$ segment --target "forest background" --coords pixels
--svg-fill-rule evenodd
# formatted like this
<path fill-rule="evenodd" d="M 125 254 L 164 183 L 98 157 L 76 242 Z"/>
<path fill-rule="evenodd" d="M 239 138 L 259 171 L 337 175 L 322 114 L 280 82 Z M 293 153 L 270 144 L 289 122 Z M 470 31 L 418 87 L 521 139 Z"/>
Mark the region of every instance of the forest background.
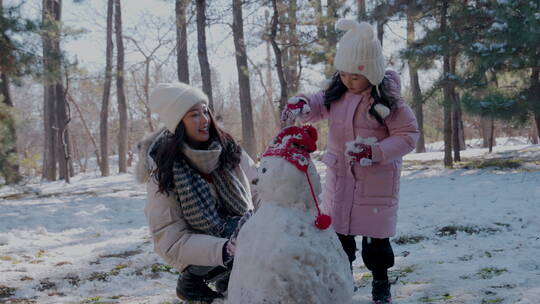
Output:
<path fill-rule="evenodd" d="M 428 142 L 444 141 L 444 166 L 451 167 L 461 160 L 460 151 L 467 149 L 466 140 L 477 138 L 491 151 L 497 137 L 525 137 L 529 143 L 538 144 L 540 124 L 540 1 L 518 1 L 342 0 L 232 0 L 194 1 L 182 0 L 122 1 L 0 0 L 0 183 L 17 183 L 36 176 L 48 181 L 64 179 L 68 182 L 75 175 L 93 168 L 102 176 L 126 172 L 133 163 L 137 143 L 144 135 L 157 129 L 160 121 L 148 108 L 149 91 L 159 82 L 182 81 L 201 88 L 210 96 L 211 106 L 219 123 L 235 137 L 255 159 L 281 127 L 279 115 L 288 98 L 298 93 L 320 90 L 322 82 L 333 75 L 332 61 L 337 43 L 343 33 L 335 29 L 335 22 L 342 17 L 372 23 L 383 46 L 388 68 L 396 70 L 402 75 L 402 92 L 417 116 L 422 134 L 415 152 L 424 153 Z M 316 125 L 320 131 L 319 149 L 324 150 L 326 126 L 324 122 Z"/>

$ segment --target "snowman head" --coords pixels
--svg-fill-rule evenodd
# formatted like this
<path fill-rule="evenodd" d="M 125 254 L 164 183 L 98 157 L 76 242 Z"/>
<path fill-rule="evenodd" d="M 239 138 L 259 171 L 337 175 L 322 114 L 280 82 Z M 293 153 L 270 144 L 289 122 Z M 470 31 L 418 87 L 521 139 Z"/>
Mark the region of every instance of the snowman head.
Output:
<path fill-rule="evenodd" d="M 276 203 L 283 206 L 292 207 L 308 210 L 315 209 L 315 204 L 306 174 L 308 175 L 313 187 L 314 194 L 318 197 L 321 191 L 320 179 L 315 167 L 310 157 L 309 153 L 316 150 L 317 133 L 315 128 L 308 126 L 299 127 L 295 126 L 291 126 L 284 129 L 278 134 L 271 145 L 263 155 L 258 170 L 258 180 L 256 188 L 262 202 L 269 202 Z"/>

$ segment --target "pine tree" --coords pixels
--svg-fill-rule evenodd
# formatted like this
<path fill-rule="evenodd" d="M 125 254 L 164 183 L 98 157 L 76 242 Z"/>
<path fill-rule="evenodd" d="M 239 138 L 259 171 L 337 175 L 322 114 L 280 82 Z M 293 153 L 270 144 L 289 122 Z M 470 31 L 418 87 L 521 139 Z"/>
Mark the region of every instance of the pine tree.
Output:
<path fill-rule="evenodd" d="M 489 146 L 488 146 L 490 154 L 492 152 L 494 140 L 494 122 L 496 119 L 507 120 L 517 119 L 522 121 L 526 120 L 528 115 L 527 108 L 521 97 L 511 93 L 501 91 L 501 90 L 493 87 L 480 96 L 475 96 L 467 94 L 463 97 L 463 101 L 466 110 L 470 113 L 486 118 L 490 118 L 491 124 Z"/>
<path fill-rule="evenodd" d="M 511 90 L 505 89 L 506 95 L 511 94 L 511 99 L 516 101 L 512 104 L 518 108 L 510 112 L 521 114 L 521 109 L 525 106 L 535 118 L 538 130 L 540 130 L 540 41 L 540 0 L 532 1 L 518 0 L 514 1 L 491 1 L 487 3 L 481 2 L 475 3 L 476 12 L 480 17 L 475 25 L 480 35 L 471 36 L 465 49 L 467 55 L 473 64 L 471 68 L 471 82 L 476 87 L 489 87 L 489 82 L 485 81 L 485 74 L 492 74 L 522 71 L 528 71 L 530 78 L 527 85 Z M 505 107 L 502 111 L 508 111 Z"/>
<path fill-rule="evenodd" d="M 444 94 L 444 130 L 445 153 L 444 162 L 446 167 L 451 167 L 454 160 L 460 161 L 460 150 L 464 148 L 463 124 L 461 118 L 461 103 L 460 92 L 467 88 L 466 63 L 464 53 L 471 38 L 478 33 L 477 10 L 466 1 L 464 6 L 463 1 L 418 1 L 418 5 L 421 9 L 422 20 L 425 21 L 424 27 L 425 35 L 411 44 L 401 52 L 401 56 L 409 61 L 415 62 L 417 67 L 427 69 L 433 68 L 435 62 L 441 60 L 443 64 L 443 70 L 439 79 L 435 81 L 430 91 L 443 90 Z M 452 159 L 452 150 L 455 155 Z M 429 91 L 426 95 L 430 95 Z"/>
<path fill-rule="evenodd" d="M 15 183 L 21 180 L 19 169 L 18 152 L 16 142 L 17 138 L 16 129 L 16 123 L 17 119 L 12 98 L 11 99 L 10 88 L 16 79 L 24 75 L 32 73 L 35 67 L 36 56 L 33 50 L 27 48 L 20 38 L 35 34 L 37 28 L 36 23 L 21 16 L 19 6 L 10 6 L 4 7 L 2 0 L 0 0 L 0 55 L 0 97 L 0 173 L 7 184 Z M 18 37 L 18 39 L 11 39 L 14 37 Z"/>

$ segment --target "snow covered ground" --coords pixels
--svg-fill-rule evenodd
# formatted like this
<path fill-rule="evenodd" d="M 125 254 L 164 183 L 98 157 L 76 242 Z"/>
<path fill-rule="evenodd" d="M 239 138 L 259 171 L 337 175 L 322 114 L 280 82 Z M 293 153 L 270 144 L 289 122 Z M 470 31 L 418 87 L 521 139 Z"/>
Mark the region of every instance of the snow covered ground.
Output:
<path fill-rule="evenodd" d="M 442 152 L 432 152 L 407 155 L 402 176 L 398 233 L 392 242 L 397 261 L 389 276 L 396 281 L 392 288 L 395 303 L 540 303 L 540 146 L 517 141 L 517 145 L 496 146 L 493 155 L 486 156 L 486 149 L 471 149 L 461 153 L 465 162 L 489 158 L 508 160 L 521 159 L 519 167 L 513 169 L 492 167 L 477 169 L 473 165 L 467 169 L 444 169 L 441 164 Z M 70 185 L 60 182 L 27 184 L 16 188 L 0 187 L 0 303 L 181 303 L 174 296 L 177 274 L 153 253 L 143 212 L 145 196 L 145 188 L 135 183 L 132 175 L 125 174 L 102 178 L 89 173 L 75 177 Z M 371 279 L 358 254 L 355 269 L 355 284 L 360 287 L 355 294 L 354 303 L 368 304 Z M 324 165 L 318 163 L 320 171 L 324 177 Z"/>

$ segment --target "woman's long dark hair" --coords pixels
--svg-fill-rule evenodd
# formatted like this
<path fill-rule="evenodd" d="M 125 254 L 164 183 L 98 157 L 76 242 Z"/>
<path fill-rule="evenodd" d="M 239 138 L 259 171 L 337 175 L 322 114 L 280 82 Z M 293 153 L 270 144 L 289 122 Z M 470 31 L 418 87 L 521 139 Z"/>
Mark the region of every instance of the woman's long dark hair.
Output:
<path fill-rule="evenodd" d="M 382 125 L 384 125 L 384 120 L 375 110 L 375 105 L 380 104 L 384 105 L 392 111 L 394 107 L 395 103 L 392 98 L 388 98 L 388 97 L 385 93 L 384 87 L 384 83 L 385 79 L 384 78 L 382 82 L 376 87 L 376 86 L 372 86 L 371 95 L 374 101 L 368 112 Z M 341 98 L 348 90 L 341 80 L 339 71 L 337 71 L 332 77 L 330 84 L 324 92 L 324 99 L 323 103 L 329 111 L 332 103 L 340 100 Z M 377 88 L 380 93 L 380 95 L 378 95 Z"/>
<path fill-rule="evenodd" d="M 149 151 L 150 155 L 156 162 L 156 169 L 152 172 L 152 176 L 158 184 L 158 192 L 169 195 L 169 192 L 174 190 L 173 166 L 175 161 L 182 159 L 189 165 L 194 168 L 192 164 L 182 151 L 182 147 L 187 144 L 186 141 L 187 137 L 185 127 L 181 120 L 173 134 L 166 130 L 164 135 L 160 137 L 161 142 L 156 143 L 151 151 Z M 211 143 L 214 139 L 218 141 L 222 147 L 222 151 L 220 155 L 220 165 L 219 169 L 232 169 L 239 165 L 241 159 L 242 149 L 234 140 L 232 136 L 218 127 L 215 123 L 213 115 L 209 110 L 208 114 L 210 119 L 209 128 L 210 139 L 207 143 Z"/>

